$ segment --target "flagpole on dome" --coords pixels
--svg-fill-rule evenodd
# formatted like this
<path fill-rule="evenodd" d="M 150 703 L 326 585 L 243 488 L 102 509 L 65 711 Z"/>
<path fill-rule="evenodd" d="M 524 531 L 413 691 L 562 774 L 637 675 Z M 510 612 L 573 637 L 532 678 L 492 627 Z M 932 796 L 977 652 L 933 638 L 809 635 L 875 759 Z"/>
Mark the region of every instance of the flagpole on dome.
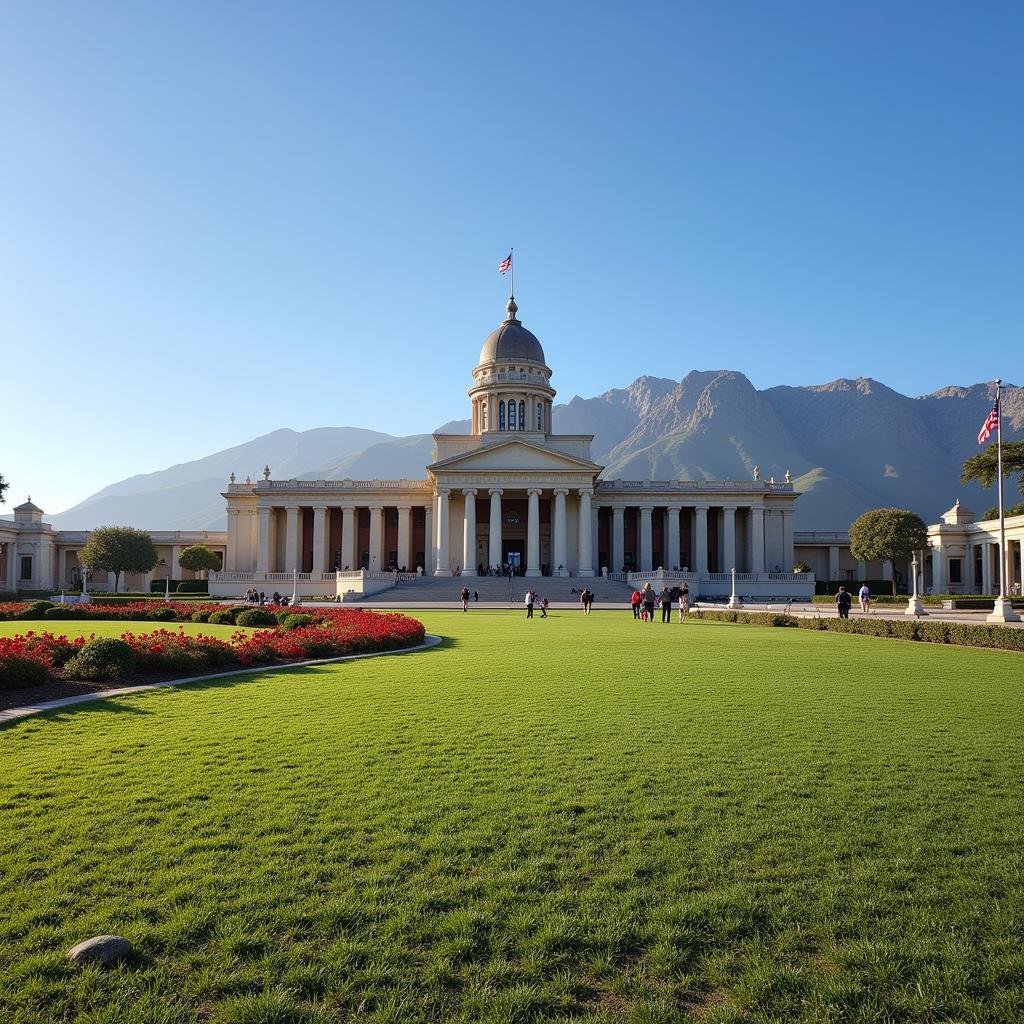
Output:
<path fill-rule="evenodd" d="M 1001 436 L 1001 379 L 995 379 L 996 391 L 994 411 L 995 415 L 997 458 L 997 481 L 999 528 L 999 594 L 994 603 L 993 612 L 987 617 L 988 621 L 999 622 L 1019 621 L 1020 617 L 1013 610 L 1012 601 L 1007 598 L 1005 582 L 1006 568 L 1006 553 Z"/>

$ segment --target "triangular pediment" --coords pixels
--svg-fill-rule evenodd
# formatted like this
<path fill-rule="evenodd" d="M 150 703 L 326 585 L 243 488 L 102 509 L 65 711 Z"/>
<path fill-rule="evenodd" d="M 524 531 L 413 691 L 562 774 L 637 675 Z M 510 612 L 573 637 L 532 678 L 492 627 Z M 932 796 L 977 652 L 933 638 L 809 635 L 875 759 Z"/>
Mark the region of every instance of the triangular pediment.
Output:
<path fill-rule="evenodd" d="M 584 459 L 519 439 L 511 439 L 499 443 L 484 446 L 440 460 L 427 468 L 431 471 L 489 472 L 493 471 L 516 472 L 581 472 L 593 474 L 600 472 L 602 467 Z"/>

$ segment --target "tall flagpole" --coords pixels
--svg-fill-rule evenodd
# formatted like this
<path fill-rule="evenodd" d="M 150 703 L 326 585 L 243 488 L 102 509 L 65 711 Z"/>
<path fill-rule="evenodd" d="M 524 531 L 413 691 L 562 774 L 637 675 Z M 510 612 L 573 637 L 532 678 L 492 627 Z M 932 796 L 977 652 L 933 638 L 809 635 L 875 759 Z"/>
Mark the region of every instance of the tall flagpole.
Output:
<path fill-rule="evenodd" d="M 996 379 L 996 396 L 995 400 L 997 445 L 997 475 L 999 530 L 999 595 L 994 602 L 993 612 L 987 617 L 989 621 L 1005 622 L 1010 621 L 1019 621 L 1019 617 L 1013 610 L 1011 601 L 1006 596 L 1005 576 L 1006 570 L 1006 553 L 1001 438 L 1001 379 Z"/>
<path fill-rule="evenodd" d="M 514 261 L 513 254 L 514 250 L 510 248 L 509 260 L 510 260 L 509 270 L 510 274 L 510 299 L 514 298 Z"/>

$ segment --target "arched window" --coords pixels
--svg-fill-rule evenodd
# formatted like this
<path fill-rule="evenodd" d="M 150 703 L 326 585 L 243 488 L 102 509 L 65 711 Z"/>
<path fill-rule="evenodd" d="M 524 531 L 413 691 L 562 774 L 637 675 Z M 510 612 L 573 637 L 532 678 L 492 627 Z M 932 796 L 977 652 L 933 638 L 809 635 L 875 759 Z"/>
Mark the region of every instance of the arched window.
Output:
<path fill-rule="evenodd" d="M 536 411 L 537 415 L 537 424 L 536 428 L 538 432 L 543 430 L 543 404 L 538 402 Z"/>
<path fill-rule="evenodd" d="M 516 402 L 513 400 L 509 400 L 508 405 L 508 430 L 513 431 L 517 430 L 516 409 Z"/>
<path fill-rule="evenodd" d="M 519 431 L 526 431 L 526 423 L 525 402 L 520 399 L 519 406 Z"/>
<path fill-rule="evenodd" d="M 506 415 L 506 411 L 505 402 L 502 400 L 499 404 L 499 431 L 505 431 Z"/>

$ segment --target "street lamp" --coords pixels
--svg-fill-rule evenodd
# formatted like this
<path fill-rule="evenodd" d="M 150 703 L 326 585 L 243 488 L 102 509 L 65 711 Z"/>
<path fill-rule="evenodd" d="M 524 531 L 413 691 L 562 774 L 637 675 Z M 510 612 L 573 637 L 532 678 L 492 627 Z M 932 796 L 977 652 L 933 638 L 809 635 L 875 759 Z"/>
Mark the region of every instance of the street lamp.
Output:
<path fill-rule="evenodd" d="M 731 609 L 736 609 L 744 607 L 736 592 L 736 570 L 734 566 L 731 570 L 731 577 L 732 583 L 731 596 L 729 601 L 727 607 Z"/>
<path fill-rule="evenodd" d="M 927 614 L 924 609 L 923 603 L 918 593 L 918 568 L 917 553 L 914 552 L 912 560 L 913 586 L 913 593 L 909 599 L 905 614 L 919 617 Z"/>

